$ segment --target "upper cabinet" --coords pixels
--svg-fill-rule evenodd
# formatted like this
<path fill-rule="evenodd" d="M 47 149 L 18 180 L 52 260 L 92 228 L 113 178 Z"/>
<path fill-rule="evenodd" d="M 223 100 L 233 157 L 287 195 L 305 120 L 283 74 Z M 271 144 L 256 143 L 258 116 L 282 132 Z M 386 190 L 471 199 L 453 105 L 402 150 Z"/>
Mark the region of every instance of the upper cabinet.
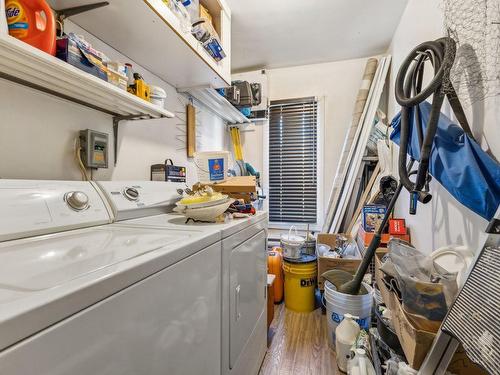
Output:
<path fill-rule="evenodd" d="M 109 0 L 109 5 L 96 10 L 72 16 L 70 20 L 162 79 L 178 88 L 186 88 L 207 85 L 217 88 L 229 86 L 231 82 L 231 13 L 224 0 L 200 0 L 200 2 L 212 15 L 214 27 L 219 35 L 222 47 L 227 56 L 220 61 L 216 61 L 190 32 L 190 27 L 186 27 L 163 0 Z M 50 0 L 52 7 L 57 10 L 85 4 L 80 0 Z M 95 1 L 86 1 L 85 3 L 95 3 Z"/>

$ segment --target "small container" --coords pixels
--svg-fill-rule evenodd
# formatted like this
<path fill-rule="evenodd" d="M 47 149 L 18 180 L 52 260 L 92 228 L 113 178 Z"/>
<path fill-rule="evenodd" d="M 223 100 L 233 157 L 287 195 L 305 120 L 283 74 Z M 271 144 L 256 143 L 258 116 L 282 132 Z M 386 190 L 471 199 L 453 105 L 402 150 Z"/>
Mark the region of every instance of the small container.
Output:
<path fill-rule="evenodd" d="M 117 62 L 110 62 L 106 64 L 107 68 L 107 74 L 108 82 L 112 84 L 117 87 L 126 91 L 128 86 L 128 82 L 127 69 L 125 65 Z"/>
<path fill-rule="evenodd" d="M 151 98 L 151 103 L 163 108 L 164 108 L 167 95 L 165 90 L 163 88 L 156 86 L 152 86 L 151 89 L 150 100 Z"/>
<path fill-rule="evenodd" d="M 200 7 L 199 0 L 182 0 L 182 4 L 186 9 L 189 15 L 192 22 L 200 17 Z"/>
<path fill-rule="evenodd" d="M 127 81 L 127 86 L 133 86 L 135 83 L 134 72 L 132 64 L 128 63 L 125 64 L 126 69 Z"/>
<path fill-rule="evenodd" d="M 194 160 L 197 170 L 198 180 L 203 184 L 208 184 L 225 181 L 228 175 L 229 152 L 225 151 L 206 151 L 195 153 Z"/>
<path fill-rule="evenodd" d="M 284 258 L 295 259 L 299 259 L 301 256 L 301 250 L 305 240 L 304 237 L 298 235 L 295 226 L 291 226 L 288 234 L 281 235 L 281 246 L 282 244 Z M 295 234 L 291 234 L 293 229 Z"/>

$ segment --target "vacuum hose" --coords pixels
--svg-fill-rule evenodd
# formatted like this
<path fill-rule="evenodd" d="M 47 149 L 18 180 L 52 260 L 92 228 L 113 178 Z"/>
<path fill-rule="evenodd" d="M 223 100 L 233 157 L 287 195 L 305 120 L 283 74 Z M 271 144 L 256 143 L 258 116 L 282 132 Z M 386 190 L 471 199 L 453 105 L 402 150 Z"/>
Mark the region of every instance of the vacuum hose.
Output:
<path fill-rule="evenodd" d="M 397 102 L 401 105 L 401 121 L 399 163 L 398 169 L 401 183 L 410 193 L 410 214 L 416 214 L 417 202 L 427 203 L 433 198 L 428 192 L 428 183 L 430 179 L 428 172 L 430 156 L 444 99 L 446 95 L 458 120 L 465 132 L 472 136 L 465 114 L 451 83 L 449 76 L 451 68 L 455 59 L 456 45 L 453 39 L 447 37 L 423 43 L 414 48 L 403 62 L 397 75 L 395 85 L 395 94 Z M 412 116 L 415 116 L 416 127 L 420 150 L 420 159 L 415 182 L 410 181 L 410 174 L 406 167 L 407 163 L 407 153 L 410 140 L 410 129 Z M 432 95 L 433 97 L 431 110 L 425 133 L 424 133 L 420 111 L 418 106 Z M 426 61 L 431 61 L 434 71 L 434 76 L 429 84 L 422 89 Z"/>

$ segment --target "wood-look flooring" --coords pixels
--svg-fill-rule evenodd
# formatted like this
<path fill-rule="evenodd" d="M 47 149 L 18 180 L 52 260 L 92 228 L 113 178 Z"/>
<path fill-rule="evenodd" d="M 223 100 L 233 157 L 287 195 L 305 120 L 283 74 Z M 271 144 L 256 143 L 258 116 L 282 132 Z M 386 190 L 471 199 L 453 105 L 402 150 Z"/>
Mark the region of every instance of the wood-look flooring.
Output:
<path fill-rule="evenodd" d="M 296 313 L 286 309 L 284 304 L 275 306 L 275 316 L 271 328 L 270 338 L 271 342 L 263 362 L 259 375 L 326 375 L 343 374 L 336 368 L 335 355 L 328 345 L 326 327 L 327 323 L 324 315 L 321 314 L 321 309 L 317 309 L 311 313 Z"/>

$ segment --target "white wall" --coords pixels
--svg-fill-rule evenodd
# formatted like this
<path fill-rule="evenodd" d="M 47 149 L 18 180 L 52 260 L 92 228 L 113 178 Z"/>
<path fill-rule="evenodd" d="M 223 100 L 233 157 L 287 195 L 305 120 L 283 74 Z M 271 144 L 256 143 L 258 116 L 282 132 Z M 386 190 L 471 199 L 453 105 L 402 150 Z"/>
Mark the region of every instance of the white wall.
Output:
<path fill-rule="evenodd" d="M 108 133 L 112 140 L 112 117 L 99 112 L 2 80 L 0 84 L 0 178 L 47 179 L 80 179 L 80 174 L 74 159 L 74 140 L 79 130 L 88 128 Z M 177 94 L 174 88 L 132 62 L 134 69 L 142 74 L 147 82 L 164 88 L 167 92 L 167 108 L 181 118 L 128 122 L 122 122 L 120 126 L 118 165 L 113 167 L 113 147 L 110 148 L 111 168 L 100 170 L 94 174 L 94 179 L 111 180 L 150 180 L 150 164 L 161 163 L 167 158 L 172 158 L 177 165 L 186 165 L 188 169 L 188 183 L 196 182 L 196 172 L 194 164 L 186 158 L 185 143 L 185 99 Z M 206 111 L 200 110 L 198 118 L 198 137 L 197 141 L 199 150 L 220 150 L 226 148 L 227 142 L 224 125 L 220 119 Z M 111 58 L 126 62 L 130 60 L 92 36 L 67 21 L 64 30 L 82 34 L 98 49 L 102 50 Z"/>
<path fill-rule="evenodd" d="M 432 201 L 426 205 L 419 204 L 417 216 L 408 215 L 408 208 L 409 196 L 407 192 L 403 193 L 399 201 L 396 210 L 397 215 L 406 218 L 411 230 L 414 245 L 425 252 L 429 252 L 448 244 L 464 244 L 475 250 L 482 247 L 485 237 L 484 230 L 487 224 L 485 220 L 470 211 L 453 198 L 448 192 L 433 180 L 431 184 Z M 410 0 L 397 28 L 389 50 L 393 57 L 390 82 L 389 99 L 389 114 L 391 118 L 400 109 L 394 98 L 394 79 L 401 63 L 411 49 L 424 41 L 436 39 L 444 35 L 443 15 L 440 3 L 433 0 Z M 500 139 L 498 126 L 500 119 L 500 97 L 498 97 L 478 103 L 467 109 L 468 117 L 476 139 L 480 140 L 484 148 L 488 147 L 493 155 L 500 159 Z M 449 113 L 449 108 L 443 108 L 444 112 Z"/>
<path fill-rule="evenodd" d="M 320 204 L 322 213 L 320 219 L 324 218 L 324 211 L 327 204 L 335 172 L 339 161 L 340 152 L 348 128 L 350 124 L 356 96 L 360 86 L 363 73 L 366 63 L 366 58 L 359 59 L 267 70 L 270 100 L 286 99 L 315 96 L 322 100 L 321 105 L 325 111 L 322 115 L 324 132 L 319 141 L 323 150 L 323 162 L 320 166 L 322 175 L 321 198 Z M 255 163 L 259 170 L 264 171 L 265 156 L 259 158 L 256 152 L 258 147 L 261 156 L 265 153 L 267 140 L 264 127 L 257 125 L 244 134 L 243 138 L 245 154 L 250 156 L 251 162 Z"/>

